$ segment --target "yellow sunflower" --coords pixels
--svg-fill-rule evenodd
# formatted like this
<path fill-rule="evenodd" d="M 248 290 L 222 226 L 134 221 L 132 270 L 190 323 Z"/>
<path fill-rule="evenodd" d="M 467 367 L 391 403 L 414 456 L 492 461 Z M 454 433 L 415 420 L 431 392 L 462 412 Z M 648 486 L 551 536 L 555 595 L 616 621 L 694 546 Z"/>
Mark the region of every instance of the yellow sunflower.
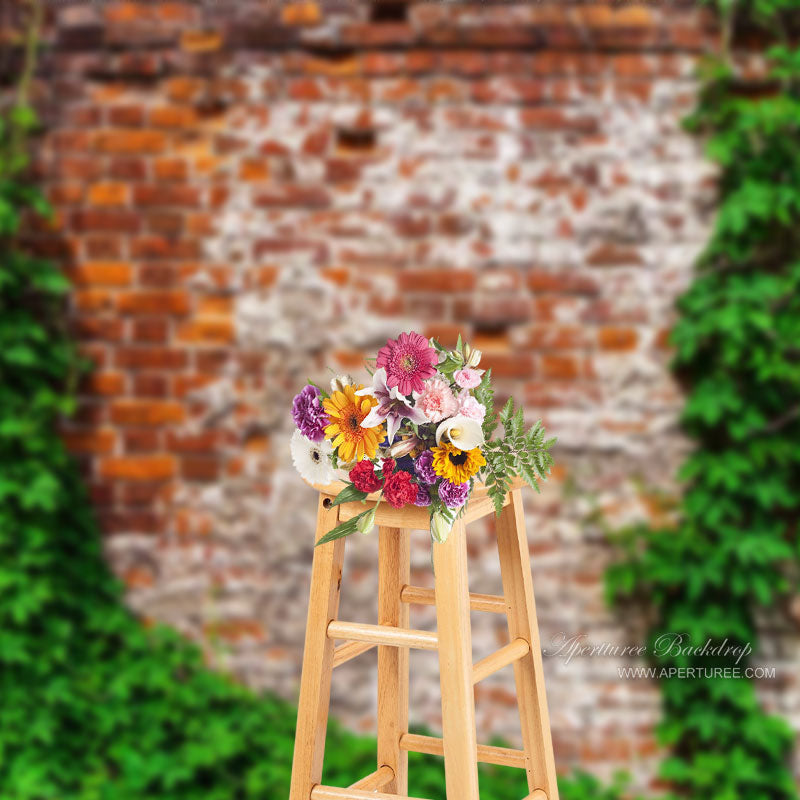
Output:
<path fill-rule="evenodd" d="M 432 448 L 433 458 L 432 467 L 435 473 L 453 483 L 464 483 L 477 473 L 486 463 L 479 447 L 464 451 L 449 443 L 444 443 L 440 446 Z"/>
<path fill-rule="evenodd" d="M 384 424 L 369 428 L 361 427 L 361 423 L 377 403 L 377 399 L 371 396 L 360 397 L 354 394 L 364 386 L 345 385 L 342 391 L 335 391 L 323 402 L 323 406 L 330 419 L 330 423 L 325 428 L 325 437 L 332 440 L 332 446 L 338 449 L 339 461 L 344 463 L 360 460 L 366 455 L 370 459 L 374 458 L 378 445 L 384 439 Z"/>

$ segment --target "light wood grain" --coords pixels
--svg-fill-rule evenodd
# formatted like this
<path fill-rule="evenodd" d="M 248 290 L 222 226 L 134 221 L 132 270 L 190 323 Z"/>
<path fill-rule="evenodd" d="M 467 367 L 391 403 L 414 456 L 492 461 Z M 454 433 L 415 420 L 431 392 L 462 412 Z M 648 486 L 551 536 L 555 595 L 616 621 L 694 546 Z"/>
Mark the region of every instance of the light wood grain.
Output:
<path fill-rule="evenodd" d="M 523 769 L 526 767 L 526 756 L 524 751 L 507 748 L 477 744 L 477 760 L 482 763 L 486 763 Z M 407 734 L 401 738 L 400 747 L 406 751 L 442 756 L 444 755 L 444 745 L 441 738 L 414 734 Z"/>
<path fill-rule="evenodd" d="M 514 663 L 514 669 L 524 746 L 528 758 L 527 771 L 529 791 L 543 790 L 549 800 L 558 800 L 558 791 L 543 671 L 542 658 L 521 493 L 515 490 L 510 505 L 505 507 L 497 521 L 496 529 L 503 587 L 506 600 L 510 636 L 512 640 L 523 638 L 530 644 L 529 653 Z"/>
<path fill-rule="evenodd" d="M 433 650 L 437 649 L 437 634 L 429 631 L 406 629 L 396 627 L 338 621 L 334 621 L 328 626 L 327 635 L 330 639 L 341 639 L 400 647 Z"/>
<path fill-rule="evenodd" d="M 493 613 L 506 614 L 506 609 L 505 599 L 500 596 L 474 593 L 469 594 L 471 610 Z M 435 593 L 433 589 L 407 585 L 402 588 L 401 598 L 404 603 L 424 605 L 435 605 Z"/>
<path fill-rule="evenodd" d="M 548 800 L 547 794 L 542 790 L 536 790 L 530 794 L 525 800 Z"/>
<path fill-rule="evenodd" d="M 339 521 L 344 522 L 371 508 L 376 508 L 375 524 L 380 526 L 418 530 L 429 530 L 429 509 L 408 505 L 400 509 L 395 509 L 385 501 L 378 502 L 381 493 L 376 492 L 367 496 L 365 502 L 356 501 L 340 505 Z M 494 506 L 487 494 L 487 490 L 483 482 L 475 481 L 469 502 L 462 518 L 466 524 L 494 512 Z M 325 494 L 334 496 L 348 485 L 343 482 L 334 482 L 324 486 L 310 484 Z M 521 478 L 514 478 L 511 488 L 516 489 L 526 485 Z M 505 502 L 509 502 L 510 492 Z"/>
<path fill-rule="evenodd" d="M 387 788 L 388 785 L 394 781 L 395 774 L 391 767 L 384 765 L 371 774 L 352 784 L 349 788 L 351 789 L 365 791 L 381 791 Z"/>
<path fill-rule="evenodd" d="M 308 613 L 298 709 L 298 714 L 289 800 L 308 800 L 313 786 L 321 781 L 334 652 L 333 641 L 326 636 L 328 626 L 338 613 L 345 540 L 340 539 L 314 549 Z M 319 497 L 316 534 L 317 540 L 338 523 L 338 507 L 326 508 L 326 494 Z"/>
<path fill-rule="evenodd" d="M 377 759 L 378 767 L 386 765 L 393 770 L 393 778 L 386 787 L 386 791 L 402 795 L 408 793 L 408 754 L 399 747 L 400 736 L 408 731 L 409 677 L 409 649 L 380 645 L 378 649 Z M 409 629 L 410 608 L 401 601 L 401 589 L 410 580 L 410 531 L 403 529 L 379 527 L 379 566 L 378 625 Z"/>
<path fill-rule="evenodd" d="M 529 653 L 530 647 L 526 639 L 518 638 L 475 664 L 473 670 L 473 682 L 477 683 L 508 665 L 513 663 Z"/>
<path fill-rule="evenodd" d="M 479 800 L 474 697 L 472 677 L 472 656 L 466 538 L 464 520 L 457 520 L 446 542 L 432 544 L 439 646 L 439 657 L 446 788 L 447 796 L 450 800 Z"/>
<path fill-rule="evenodd" d="M 333 667 L 335 668 L 367 652 L 376 646 L 374 643 L 356 642 L 349 642 L 336 647 L 334 651 Z"/>
<path fill-rule="evenodd" d="M 352 789 L 342 789 L 320 785 L 316 785 L 310 795 L 311 800 L 425 800 L 421 798 L 404 797 L 399 795 L 376 792 L 364 791 Z"/>

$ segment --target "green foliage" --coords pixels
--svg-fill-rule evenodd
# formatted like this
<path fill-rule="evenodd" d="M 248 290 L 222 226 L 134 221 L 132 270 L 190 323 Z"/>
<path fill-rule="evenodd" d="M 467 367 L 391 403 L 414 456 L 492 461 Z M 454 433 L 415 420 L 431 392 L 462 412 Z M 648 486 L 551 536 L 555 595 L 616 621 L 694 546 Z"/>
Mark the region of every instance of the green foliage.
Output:
<path fill-rule="evenodd" d="M 634 529 L 620 537 L 628 556 L 607 574 L 610 596 L 627 601 L 635 595 L 653 609 L 649 645 L 665 632 L 686 633 L 694 644 L 727 639 L 733 644 L 756 643 L 756 609 L 775 608 L 789 589 L 796 592 L 797 582 L 788 580 L 800 552 L 797 532 L 800 472 L 800 228 L 800 51 L 781 46 L 770 51 L 774 82 L 757 94 L 745 91 L 726 61 L 709 65 L 700 106 L 687 125 L 708 137 L 708 152 L 720 165 L 720 207 L 714 234 L 700 262 L 696 279 L 679 303 L 681 317 L 673 333 L 676 373 L 692 388 L 681 421 L 697 445 L 680 473 L 687 486 L 677 527 L 669 530 Z M 752 683 L 742 677 L 704 677 L 662 680 L 663 718 L 658 734 L 672 752 L 661 774 L 685 796 L 706 800 L 788 800 L 799 797 L 787 763 L 794 737 L 788 725 L 760 710 Z M 728 3 L 729 24 L 745 8 L 767 30 L 780 32 L 786 2 Z M 659 659 L 659 667 L 732 668 L 736 659 L 676 655 Z"/>
<path fill-rule="evenodd" d="M 555 443 L 555 438 L 545 440 L 545 431 L 539 420 L 526 432 L 523 412 L 523 408 L 515 409 L 513 398 L 509 398 L 499 415 L 499 421 L 503 424 L 504 437 L 487 440 L 482 450 L 487 463 L 483 471 L 484 480 L 497 513 L 502 510 L 504 499 L 511 485 L 514 476 L 520 476 L 533 488 L 539 491 L 538 480 L 546 478 L 553 463 L 550 450 Z"/>

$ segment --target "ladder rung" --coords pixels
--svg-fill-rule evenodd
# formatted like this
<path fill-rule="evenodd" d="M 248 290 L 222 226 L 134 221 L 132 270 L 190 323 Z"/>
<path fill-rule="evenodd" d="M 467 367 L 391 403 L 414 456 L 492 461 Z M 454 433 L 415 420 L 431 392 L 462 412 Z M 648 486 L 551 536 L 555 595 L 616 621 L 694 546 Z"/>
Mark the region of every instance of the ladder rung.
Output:
<path fill-rule="evenodd" d="M 387 786 L 395 777 L 395 772 L 389 765 L 382 765 L 379 769 L 348 787 L 352 790 L 371 791 L 373 792 L 381 790 Z"/>
<path fill-rule="evenodd" d="M 362 642 L 399 647 L 407 647 L 431 650 L 436 650 L 438 646 L 438 637 L 436 633 L 427 631 L 406 629 L 388 626 L 354 623 L 335 620 L 329 623 L 327 630 L 328 638 Z"/>
<path fill-rule="evenodd" d="M 505 599 L 501 596 L 474 593 L 470 593 L 470 606 L 472 610 L 502 614 L 506 612 L 506 606 Z M 424 605 L 435 605 L 435 593 L 433 589 L 407 585 L 401 591 L 401 600 L 406 603 Z"/>
<path fill-rule="evenodd" d="M 510 643 L 475 664 L 473 670 L 473 683 L 477 683 L 501 669 L 527 655 L 530 650 L 529 644 L 525 639 L 517 638 Z"/>
<path fill-rule="evenodd" d="M 526 765 L 526 757 L 524 752 L 512 749 L 479 744 L 477 748 L 477 758 L 479 762 L 525 769 Z M 400 748 L 405 751 L 444 756 L 444 748 L 442 739 L 435 737 L 406 733 L 401 736 L 400 743 Z"/>
<path fill-rule="evenodd" d="M 421 798 L 415 798 L 399 795 L 349 789 L 343 789 L 319 785 L 315 785 L 311 792 L 311 800 L 425 800 Z"/>
<path fill-rule="evenodd" d="M 540 789 L 537 789 L 525 798 L 524 800 L 549 800 L 546 792 Z"/>
<path fill-rule="evenodd" d="M 333 668 L 337 667 L 372 649 L 376 645 L 372 643 L 351 641 L 339 646 L 334 649 Z"/>

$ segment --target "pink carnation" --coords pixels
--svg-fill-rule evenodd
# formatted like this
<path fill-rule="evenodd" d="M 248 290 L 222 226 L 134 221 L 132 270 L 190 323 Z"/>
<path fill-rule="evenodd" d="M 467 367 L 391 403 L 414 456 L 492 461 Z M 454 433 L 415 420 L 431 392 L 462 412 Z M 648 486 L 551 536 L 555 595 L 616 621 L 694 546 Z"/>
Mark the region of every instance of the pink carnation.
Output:
<path fill-rule="evenodd" d="M 426 381 L 422 391 L 417 399 L 415 407 L 421 409 L 430 422 L 439 422 L 454 415 L 458 409 L 458 403 L 447 381 L 438 377 Z"/>
<path fill-rule="evenodd" d="M 457 400 L 458 404 L 458 412 L 463 416 L 477 421 L 483 423 L 486 413 L 486 408 L 474 397 L 467 391 L 459 393 Z"/>
<path fill-rule="evenodd" d="M 480 385 L 483 372 L 483 370 L 477 370 L 472 368 L 466 367 L 455 372 L 453 376 L 456 384 L 463 389 L 471 389 Z"/>

